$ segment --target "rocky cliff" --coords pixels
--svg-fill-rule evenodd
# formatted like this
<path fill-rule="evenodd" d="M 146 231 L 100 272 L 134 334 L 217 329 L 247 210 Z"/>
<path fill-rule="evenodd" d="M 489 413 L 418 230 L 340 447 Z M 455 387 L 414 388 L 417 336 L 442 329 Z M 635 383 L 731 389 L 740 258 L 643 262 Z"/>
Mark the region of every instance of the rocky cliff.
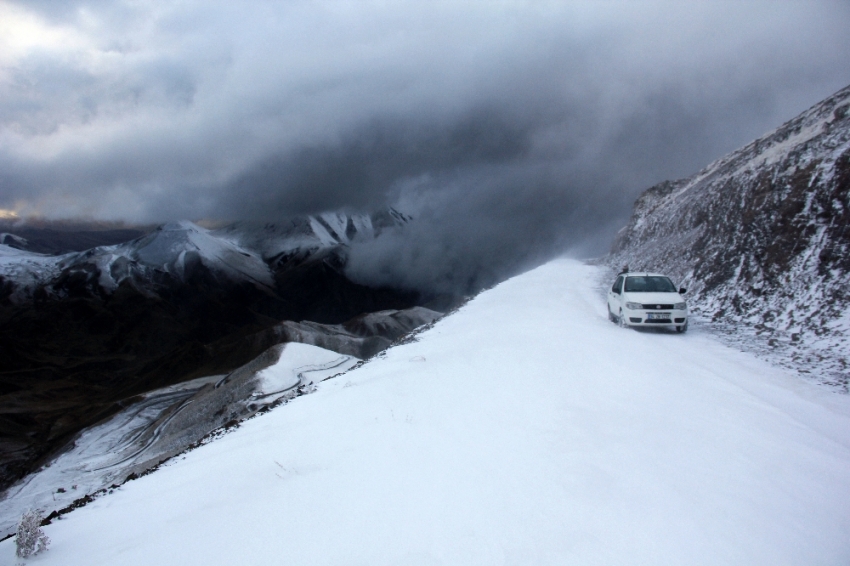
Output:
<path fill-rule="evenodd" d="M 619 232 L 609 257 L 611 265 L 666 272 L 689 291 L 690 303 L 698 313 L 739 334 L 753 337 L 757 348 L 778 353 L 777 360 L 847 389 L 850 360 L 850 171 L 850 87 L 846 87 L 767 135 L 720 159 L 690 178 L 664 182 L 648 189 L 637 199 L 630 223 Z"/>

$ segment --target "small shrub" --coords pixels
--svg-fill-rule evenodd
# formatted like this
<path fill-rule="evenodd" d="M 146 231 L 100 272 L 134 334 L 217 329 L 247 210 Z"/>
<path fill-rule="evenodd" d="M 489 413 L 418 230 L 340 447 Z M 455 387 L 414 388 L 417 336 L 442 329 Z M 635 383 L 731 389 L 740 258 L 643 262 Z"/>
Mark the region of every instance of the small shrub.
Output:
<path fill-rule="evenodd" d="M 18 526 L 16 539 L 17 557 L 26 558 L 33 554 L 36 554 L 47 549 L 49 543 L 49 539 L 40 526 L 43 520 L 41 512 L 37 510 L 29 510 L 23 514 Z"/>

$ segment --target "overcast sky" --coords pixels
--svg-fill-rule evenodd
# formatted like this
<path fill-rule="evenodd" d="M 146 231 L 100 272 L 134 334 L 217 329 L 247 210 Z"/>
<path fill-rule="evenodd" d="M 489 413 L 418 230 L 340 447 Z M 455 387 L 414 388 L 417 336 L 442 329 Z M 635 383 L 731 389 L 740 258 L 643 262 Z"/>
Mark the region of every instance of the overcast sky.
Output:
<path fill-rule="evenodd" d="M 850 3 L 843 1 L 698 2 L 338 1 L 25 0 L 0 2 L 0 208 L 22 215 L 157 222 L 181 218 L 273 220 L 295 214 L 337 209 L 368 210 L 393 204 L 418 217 L 433 254 L 464 264 L 470 252 L 483 257 L 506 253 L 533 258 L 576 246 L 591 254 L 604 248 L 615 230 L 625 222 L 636 194 L 656 182 L 690 175 L 718 157 L 754 139 L 850 83 Z"/>

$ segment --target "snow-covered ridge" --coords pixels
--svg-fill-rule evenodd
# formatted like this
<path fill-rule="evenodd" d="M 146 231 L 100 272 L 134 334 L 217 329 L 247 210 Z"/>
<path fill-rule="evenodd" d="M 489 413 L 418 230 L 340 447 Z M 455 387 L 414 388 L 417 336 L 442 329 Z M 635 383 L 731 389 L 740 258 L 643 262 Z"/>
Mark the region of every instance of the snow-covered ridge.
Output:
<path fill-rule="evenodd" d="M 776 350 L 784 362 L 846 388 L 850 374 L 848 308 L 850 301 L 850 89 L 848 86 L 765 136 L 716 161 L 692 177 L 651 187 L 636 201 L 632 221 L 618 234 L 610 258 L 611 265 L 666 271 L 690 290 L 691 303 L 705 316 L 722 323 L 736 325 L 761 337 L 765 350 Z"/>
<path fill-rule="evenodd" d="M 217 237 L 230 238 L 247 248 L 258 251 L 267 260 L 299 250 L 317 250 L 376 238 L 384 231 L 402 226 L 411 218 L 391 208 L 381 212 L 370 214 L 351 214 L 340 212 L 331 212 L 296 218 L 280 223 L 237 222 L 213 232 Z"/>
<path fill-rule="evenodd" d="M 18 298 L 23 294 L 59 274 L 61 257 L 44 255 L 15 248 L 0 243 L 0 276 L 5 279 L 19 291 L 13 298 Z"/>
<path fill-rule="evenodd" d="M 60 277 L 83 277 L 87 285 L 101 293 L 112 293 L 123 280 L 151 281 L 166 273 L 178 280 L 185 279 L 188 264 L 199 263 L 235 279 L 246 278 L 262 285 L 270 285 L 272 280 L 271 272 L 261 257 L 228 240 L 216 237 L 209 231 L 188 221 L 164 225 L 151 233 L 128 243 L 95 248 L 82 252 L 75 252 L 57 256 L 47 256 L 0 246 L 0 275 L 15 286 L 11 301 L 21 303 L 33 298 L 34 291 L 39 288 L 53 290 Z M 63 292 L 57 291 L 59 299 Z"/>
<path fill-rule="evenodd" d="M 82 279 L 93 293 L 110 294 L 126 279 L 139 288 L 147 288 L 168 277 L 176 281 L 183 281 L 190 276 L 191 268 L 199 264 L 220 276 L 233 281 L 245 281 L 261 286 L 273 286 L 273 261 L 284 255 L 300 254 L 302 259 L 321 251 L 345 246 L 355 241 L 373 239 L 389 228 L 402 225 L 410 219 L 393 209 L 375 214 L 326 213 L 296 218 L 280 223 L 260 223 L 238 222 L 219 229 L 209 230 L 188 221 L 169 223 L 146 235 L 126 243 L 56 256 L 49 256 L 19 250 L 0 243 L 0 277 L 14 288 L 8 293 L 13 302 L 22 303 L 32 299 L 37 288 L 61 298 L 65 291 L 56 283 L 73 278 Z"/>
<path fill-rule="evenodd" d="M 807 147 L 809 141 L 829 149 L 840 149 L 843 139 L 846 143 L 846 120 L 850 111 L 850 85 L 791 120 L 740 149 L 716 160 L 692 177 L 688 181 L 676 194 L 683 193 L 699 186 L 703 180 L 720 175 L 733 176 L 748 173 L 752 174 L 755 169 L 773 166 L 789 156 L 790 152 L 799 152 L 802 159 L 800 163 L 802 165 L 817 157 Z M 845 128 L 844 134 L 832 130 Z M 830 139 L 819 139 L 823 136 Z M 837 134 L 830 138 L 831 133 Z"/>

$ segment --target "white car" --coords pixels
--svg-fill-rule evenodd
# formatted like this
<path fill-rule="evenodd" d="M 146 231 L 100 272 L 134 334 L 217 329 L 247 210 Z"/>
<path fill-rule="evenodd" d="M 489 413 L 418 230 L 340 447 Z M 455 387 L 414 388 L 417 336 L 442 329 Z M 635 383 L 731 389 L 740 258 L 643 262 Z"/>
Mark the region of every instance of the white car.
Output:
<path fill-rule="evenodd" d="M 687 304 L 682 296 L 687 290 L 683 288 L 678 289 L 669 278 L 661 274 L 628 272 L 619 274 L 608 293 L 608 311 L 609 319 L 624 327 L 651 327 L 674 328 L 678 332 L 686 332 L 688 325 L 688 315 Z"/>

